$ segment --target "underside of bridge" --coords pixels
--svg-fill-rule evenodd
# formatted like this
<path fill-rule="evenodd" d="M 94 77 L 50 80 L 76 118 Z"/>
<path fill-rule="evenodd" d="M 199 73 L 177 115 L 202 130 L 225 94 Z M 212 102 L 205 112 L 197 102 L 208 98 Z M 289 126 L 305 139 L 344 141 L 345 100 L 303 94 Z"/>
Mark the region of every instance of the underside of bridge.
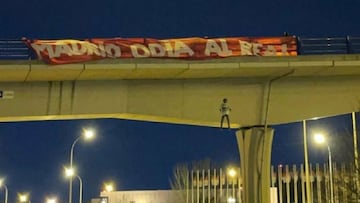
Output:
<path fill-rule="evenodd" d="M 219 106 L 223 98 L 228 98 L 232 111 L 230 117 L 233 128 L 248 125 L 286 123 L 310 118 L 340 114 L 358 110 L 360 102 L 360 55 L 323 55 L 319 56 L 271 57 L 238 57 L 200 61 L 141 59 L 104 60 L 83 64 L 55 65 L 48 65 L 38 61 L 0 61 L 0 91 L 4 92 L 0 101 L 1 121 L 94 118 L 117 118 L 211 126 L 218 126 L 220 117 Z"/>

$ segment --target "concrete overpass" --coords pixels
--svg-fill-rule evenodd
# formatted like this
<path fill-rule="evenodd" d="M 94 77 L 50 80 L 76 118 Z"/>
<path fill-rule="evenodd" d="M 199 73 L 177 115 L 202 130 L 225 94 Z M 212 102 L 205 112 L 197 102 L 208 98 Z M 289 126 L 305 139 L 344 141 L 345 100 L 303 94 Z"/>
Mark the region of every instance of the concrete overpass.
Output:
<path fill-rule="evenodd" d="M 280 57 L 239 57 L 199 61 L 142 59 L 126 60 L 105 60 L 83 64 L 75 64 L 51 66 L 37 61 L 0 61 L 0 72 L 1 92 L 13 94 L 9 99 L 0 99 L 1 121 L 49 119 L 84 118 L 120 118 L 211 126 L 218 126 L 220 117 L 218 109 L 223 97 L 227 97 L 232 108 L 231 119 L 233 127 L 262 124 L 274 124 L 290 122 L 315 117 L 346 113 L 358 110 L 360 98 L 360 54 L 351 55 L 335 55 Z"/>
<path fill-rule="evenodd" d="M 269 202 L 271 144 L 273 130 L 263 127 L 272 124 L 284 123 L 317 117 L 347 113 L 358 110 L 360 102 L 360 54 L 342 55 L 301 56 L 291 57 L 238 57 L 199 61 L 142 59 L 124 60 L 104 60 L 90 63 L 50 66 L 37 61 L 0 61 L 0 85 L 2 93 L 0 101 L 0 121 L 15 121 L 88 118 L 116 118 L 210 126 L 219 126 L 220 113 L 218 109 L 222 99 L 227 97 L 232 108 L 231 119 L 233 128 L 258 125 L 262 127 L 241 128 L 236 132 L 241 156 L 241 166 L 245 190 L 245 203 Z"/>

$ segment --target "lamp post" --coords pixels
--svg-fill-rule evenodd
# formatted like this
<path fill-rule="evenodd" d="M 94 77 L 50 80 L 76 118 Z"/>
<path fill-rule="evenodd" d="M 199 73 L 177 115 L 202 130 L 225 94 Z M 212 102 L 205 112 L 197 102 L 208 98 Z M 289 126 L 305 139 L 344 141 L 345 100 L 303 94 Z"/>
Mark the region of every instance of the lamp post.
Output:
<path fill-rule="evenodd" d="M 71 179 L 75 176 L 76 176 L 76 177 L 79 181 L 79 203 L 82 203 L 83 189 L 83 184 L 82 180 L 80 176 L 75 174 L 75 172 L 73 168 L 65 168 L 65 176 Z"/>
<path fill-rule="evenodd" d="M 306 197 L 307 203 L 311 203 L 311 191 L 310 184 L 309 167 L 308 157 L 307 142 L 307 135 L 306 124 L 306 120 L 303 120 L 303 130 L 304 148 L 304 153 L 305 171 L 306 189 Z"/>
<path fill-rule="evenodd" d="M 76 175 L 76 176 L 79 181 L 79 203 L 82 203 L 82 199 L 83 189 L 83 183 L 81 177 L 78 175 Z"/>
<path fill-rule="evenodd" d="M 5 192 L 5 196 L 4 203 L 7 203 L 8 201 L 8 188 L 7 187 L 4 183 L 4 179 L 0 179 L 0 187 L 4 187 Z"/>
<path fill-rule="evenodd" d="M 325 137 L 323 134 L 318 134 L 320 133 L 316 134 L 315 133 L 314 139 L 316 143 L 321 144 L 325 143 L 325 141 L 327 146 L 328 152 L 329 169 L 330 183 L 330 202 L 333 203 L 334 203 L 334 195 L 333 180 L 332 163 L 331 150 L 329 144 L 326 142 Z"/>
<path fill-rule="evenodd" d="M 72 144 L 70 154 L 70 169 L 74 168 L 73 167 L 73 159 L 74 149 L 76 144 L 82 137 L 86 140 L 90 140 L 91 139 L 95 136 L 95 132 L 93 130 L 87 129 L 83 129 L 83 133 L 77 139 L 76 138 Z M 69 186 L 69 203 L 72 203 L 72 176 L 70 177 Z"/>
<path fill-rule="evenodd" d="M 352 112 L 352 116 L 353 132 L 353 137 L 354 155 L 355 172 L 356 182 L 356 197 L 358 200 L 358 192 L 360 188 L 359 177 L 359 169 L 358 156 L 358 152 L 357 135 L 356 118 L 356 113 L 354 112 Z"/>

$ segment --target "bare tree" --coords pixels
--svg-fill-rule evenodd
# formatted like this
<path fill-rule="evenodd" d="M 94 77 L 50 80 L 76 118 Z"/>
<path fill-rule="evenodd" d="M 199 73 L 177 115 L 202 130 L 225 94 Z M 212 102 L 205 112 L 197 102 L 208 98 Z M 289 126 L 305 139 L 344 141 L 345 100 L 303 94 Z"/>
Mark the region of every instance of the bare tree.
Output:
<path fill-rule="evenodd" d="M 211 169 L 211 163 L 210 159 L 205 159 L 203 160 L 195 161 L 194 160 L 190 166 L 186 163 L 182 163 L 176 164 L 176 165 L 173 170 L 173 176 L 170 180 L 170 185 L 172 189 L 172 190 L 176 191 L 177 199 L 178 199 L 178 203 L 184 203 L 186 202 L 187 194 L 187 189 L 189 189 L 191 184 L 190 181 L 190 173 L 199 170 L 207 169 Z"/>
<path fill-rule="evenodd" d="M 353 163 L 355 163 L 354 150 L 352 131 L 351 133 L 348 129 L 344 128 L 343 133 L 333 134 L 333 138 L 331 142 L 331 148 L 333 156 L 332 155 L 333 162 L 342 164 L 340 168 L 335 167 L 335 172 L 333 177 L 335 186 L 338 187 L 338 191 L 336 195 L 335 199 L 342 200 L 346 199 L 348 203 L 356 202 L 360 202 L 360 193 L 359 180 L 360 168 Z"/>

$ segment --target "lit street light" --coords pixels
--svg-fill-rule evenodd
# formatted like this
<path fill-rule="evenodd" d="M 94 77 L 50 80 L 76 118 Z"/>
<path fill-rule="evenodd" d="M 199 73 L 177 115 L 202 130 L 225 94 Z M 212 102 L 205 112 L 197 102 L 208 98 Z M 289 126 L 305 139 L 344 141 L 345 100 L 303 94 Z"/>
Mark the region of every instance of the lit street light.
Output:
<path fill-rule="evenodd" d="M 329 168 L 330 184 L 330 202 L 333 203 L 334 203 L 334 197 L 333 180 L 332 164 L 332 160 L 330 147 L 328 143 L 327 143 L 324 135 L 317 133 L 319 134 L 315 134 L 314 137 L 315 142 L 319 144 L 323 144 L 325 143 L 327 145 L 328 153 Z"/>
<path fill-rule="evenodd" d="M 4 187 L 5 192 L 5 196 L 4 203 L 7 203 L 8 201 L 8 189 L 4 182 L 6 181 L 4 179 L 0 179 L 0 187 Z"/>
<path fill-rule="evenodd" d="M 83 188 L 83 184 L 82 180 L 80 176 L 75 174 L 75 172 L 73 168 L 65 168 L 65 175 L 66 177 L 71 179 L 75 176 L 79 181 L 79 203 L 82 203 L 82 198 Z"/>
<path fill-rule="evenodd" d="M 106 192 L 110 192 L 114 191 L 115 187 L 113 183 L 105 183 L 104 186 L 104 188 Z"/>
<path fill-rule="evenodd" d="M 236 201 L 236 199 L 232 197 L 229 197 L 227 201 L 229 203 L 235 203 Z"/>
<path fill-rule="evenodd" d="M 105 182 L 103 185 L 103 192 L 109 193 L 114 191 L 115 189 L 115 185 L 112 181 L 110 182 Z M 107 197 L 103 197 L 101 201 L 101 203 L 108 203 L 112 202 L 110 200 L 110 195 L 108 194 L 104 196 L 108 196 Z"/>
<path fill-rule="evenodd" d="M 232 167 L 227 169 L 227 175 L 229 176 L 229 180 L 227 181 L 229 185 L 229 181 L 231 183 L 232 187 L 232 197 L 229 197 L 228 202 L 231 203 L 234 199 L 234 203 L 236 201 L 235 198 L 235 190 L 236 178 L 237 174 L 235 169 Z M 228 188 L 228 185 L 227 186 Z"/>
<path fill-rule="evenodd" d="M 236 175 L 236 170 L 232 168 L 228 169 L 228 175 L 232 178 L 234 178 Z"/>
<path fill-rule="evenodd" d="M 55 197 L 49 197 L 47 198 L 46 199 L 46 203 L 56 203 L 57 202 L 57 198 Z"/>
<path fill-rule="evenodd" d="M 65 168 L 65 177 L 68 178 L 72 178 L 75 174 L 74 168 Z"/>
<path fill-rule="evenodd" d="M 18 199 L 20 203 L 30 203 L 29 194 L 25 193 L 19 193 L 18 195 Z"/>
<path fill-rule="evenodd" d="M 90 140 L 94 138 L 95 134 L 96 133 L 92 130 L 88 129 L 83 129 L 82 135 L 80 135 L 77 139 L 76 138 L 72 144 L 70 154 L 70 169 L 74 168 L 73 167 L 73 160 L 74 148 L 77 142 L 82 138 L 85 140 Z M 72 203 L 72 177 L 74 176 L 70 176 L 69 187 L 69 203 Z"/>

